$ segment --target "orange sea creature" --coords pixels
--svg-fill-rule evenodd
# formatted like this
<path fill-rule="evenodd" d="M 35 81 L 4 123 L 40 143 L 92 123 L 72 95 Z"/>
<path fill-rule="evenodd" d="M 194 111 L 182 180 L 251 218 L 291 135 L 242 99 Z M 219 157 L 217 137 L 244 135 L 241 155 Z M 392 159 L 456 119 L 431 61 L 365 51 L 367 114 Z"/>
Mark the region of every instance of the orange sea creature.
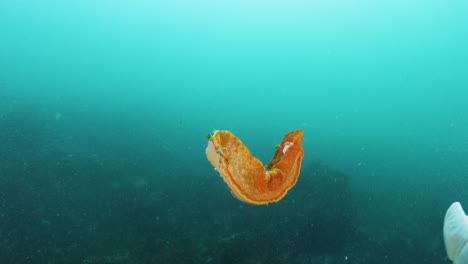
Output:
<path fill-rule="evenodd" d="M 276 147 L 276 151 L 271 161 L 265 167 L 261 161 L 253 156 L 245 145 L 234 135 L 230 131 L 216 130 L 208 136 L 208 145 L 206 149 L 207 158 L 220 174 L 229 187 L 233 195 L 240 200 L 248 203 L 260 205 L 280 201 L 286 194 L 296 183 L 300 172 L 301 163 L 304 153 L 302 145 L 303 130 L 292 131 L 286 134 L 280 144 Z"/>

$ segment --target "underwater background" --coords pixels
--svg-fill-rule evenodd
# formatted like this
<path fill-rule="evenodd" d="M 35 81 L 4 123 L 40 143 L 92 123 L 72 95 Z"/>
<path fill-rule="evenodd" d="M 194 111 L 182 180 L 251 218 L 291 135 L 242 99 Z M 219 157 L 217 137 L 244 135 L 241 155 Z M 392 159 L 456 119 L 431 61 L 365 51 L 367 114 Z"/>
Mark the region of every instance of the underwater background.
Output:
<path fill-rule="evenodd" d="M 41 263 L 257 263 L 448 263 L 442 236 L 442 225 L 445 212 L 453 201 L 468 205 L 468 2 L 455 0 L 375 1 L 306 1 L 226 0 L 147 1 L 73 0 L 67 1 L 1 0 L 0 5 L 0 264 Z M 206 135 L 216 129 L 231 130 L 265 163 L 273 156 L 275 146 L 289 130 L 303 129 L 305 154 L 298 183 L 280 202 L 262 206 L 249 205 L 236 199 L 205 157 Z"/>

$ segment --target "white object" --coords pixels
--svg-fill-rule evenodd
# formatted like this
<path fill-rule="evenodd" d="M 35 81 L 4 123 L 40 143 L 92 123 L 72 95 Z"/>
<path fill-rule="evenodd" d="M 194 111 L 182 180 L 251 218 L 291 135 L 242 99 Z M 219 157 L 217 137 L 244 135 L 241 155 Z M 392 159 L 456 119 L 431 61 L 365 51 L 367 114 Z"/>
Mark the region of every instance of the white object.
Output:
<path fill-rule="evenodd" d="M 283 153 L 284 155 L 288 149 L 293 145 L 293 142 L 286 142 L 284 146 L 282 151 Z"/>
<path fill-rule="evenodd" d="M 468 218 L 459 202 L 454 202 L 449 208 L 446 213 L 444 221 L 443 232 L 444 240 L 447 253 L 448 257 L 456 264 L 468 264 Z"/>

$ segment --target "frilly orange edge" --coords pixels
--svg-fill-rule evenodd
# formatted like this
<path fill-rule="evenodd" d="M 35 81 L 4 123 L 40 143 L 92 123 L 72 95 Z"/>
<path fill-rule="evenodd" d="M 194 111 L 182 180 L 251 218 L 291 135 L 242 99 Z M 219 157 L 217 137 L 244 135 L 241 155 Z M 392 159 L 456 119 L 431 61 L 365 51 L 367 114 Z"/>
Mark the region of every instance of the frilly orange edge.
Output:
<path fill-rule="evenodd" d="M 208 145 L 206 149 L 207 158 L 219 173 L 229 187 L 233 195 L 240 200 L 247 203 L 259 205 L 276 202 L 282 199 L 286 194 L 296 183 L 300 173 L 301 163 L 304 153 L 302 145 L 303 130 L 298 130 L 292 131 L 286 134 L 281 142 L 276 148 L 276 152 L 268 165 L 264 166 L 260 160 L 254 157 L 248 149 L 235 135 L 228 131 L 222 130 L 216 130 L 208 136 Z"/>

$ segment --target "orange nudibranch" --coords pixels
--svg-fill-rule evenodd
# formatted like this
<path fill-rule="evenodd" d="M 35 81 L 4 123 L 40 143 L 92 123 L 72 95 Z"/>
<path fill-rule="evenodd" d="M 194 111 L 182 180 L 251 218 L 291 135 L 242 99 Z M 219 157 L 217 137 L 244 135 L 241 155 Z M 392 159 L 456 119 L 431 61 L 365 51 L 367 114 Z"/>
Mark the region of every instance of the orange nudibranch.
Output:
<path fill-rule="evenodd" d="M 207 157 L 210 162 L 220 174 L 229 187 L 233 195 L 243 202 L 260 205 L 278 201 L 282 199 L 291 188 L 296 184 L 300 171 L 301 163 L 304 153 L 302 145 L 303 130 L 292 131 L 286 134 L 281 142 L 276 148 L 276 152 L 268 165 L 264 166 L 261 161 L 253 156 L 245 145 L 234 135 L 228 131 L 216 130 L 208 136 L 208 145 L 206 149 L 206 153 Z"/>

